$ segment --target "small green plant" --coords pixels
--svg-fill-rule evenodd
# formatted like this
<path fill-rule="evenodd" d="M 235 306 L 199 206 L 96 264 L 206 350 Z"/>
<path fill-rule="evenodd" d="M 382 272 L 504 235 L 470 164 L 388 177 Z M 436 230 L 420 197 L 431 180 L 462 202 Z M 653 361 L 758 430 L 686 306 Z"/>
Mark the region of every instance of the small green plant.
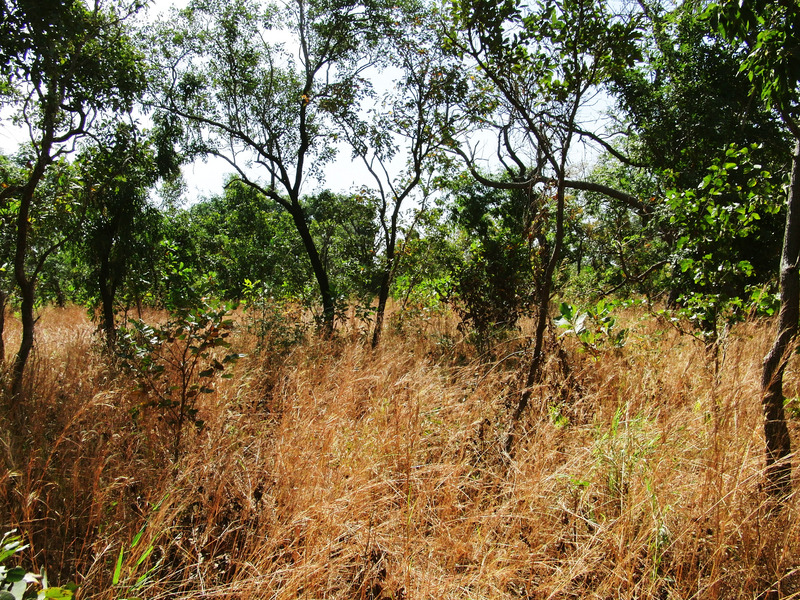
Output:
<path fill-rule="evenodd" d="M 298 315 L 292 316 L 287 309 L 287 300 L 277 299 L 270 294 L 266 286 L 259 280 L 252 281 L 246 278 L 243 287 L 245 326 L 248 332 L 256 337 L 257 341 L 256 350 L 261 351 L 267 349 L 285 351 L 304 340 L 307 332 L 307 326 Z"/>
<path fill-rule="evenodd" d="M 800 421 L 800 398 L 796 397 L 791 398 L 786 398 L 784 401 L 784 408 L 786 415 L 787 419 Z"/>
<path fill-rule="evenodd" d="M 17 533 L 13 530 L 4 534 L 0 540 L 0 600 L 46 599 L 59 600 L 67 600 L 72 598 L 74 592 L 77 588 L 73 585 L 63 587 L 49 586 L 45 572 L 38 574 L 33 573 L 20 566 L 9 566 L 5 564 L 9 559 L 22 552 L 27 546 Z"/>
<path fill-rule="evenodd" d="M 570 304 L 562 302 L 560 306 L 560 316 L 555 320 L 555 324 L 561 328 L 566 329 L 564 333 L 576 336 L 582 345 L 583 349 L 595 357 L 599 356 L 603 350 L 610 348 L 620 348 L 624 346 L 627 338 L 628 330 L 624 328 L 617 328 L 617 319 L 612 313 L 619 303 L 600 299 L 595 306 L 587 308 L 583 313 Z"/>
<path fill-rule="evenodd" d="M 145 523 L 135 536 L 129 545 L 122 545 L 115 563 L 112 578 L 112 585 L 125 600 L 141 600 L 137 594 L 151 581 L 152 576 L 163 563 L 164 557 L 161 557 L 143 573 L 140 574 L 140 569 L 146 567 L 155 547 L 154 543 L 143 544 L 142 539 L 147 529 L 148 523 Z M 166 496 L 153 507 L 153 512 L 159 509 Z"/>
<path fill-rule="evenodd" d="M 552 422 L 555 427 L 560 429 L 568 427 L 570 423 L 569 418 L 563 411 L 563 405 L 559 404 L 550 404 L 548 407 L 548 413 Z"/>
<path fill-rule="evenodd" d="M 235 353 L 220 354 L 219 350 L 230 349 L 228 339 L 233 325 L 226 308 L 215 307 L 206 303 L 199 308 L 179 310 L 163 326 L 153 326 L 139 320 L 133 320 L 127 328 L 121 330 L 120 347 L 123 364 L 137 380 L 140 390 L 147 397 L 141 406 L 156 408 L 164 412 L 173 431 L 173 462 L 179 457 L 184 426 L 189 423 L 201 430 L 205 423 L 198 415 L 197 400 L 200 395 L 214 392 L 213 379 L 233 377 L 228 368 L 243 355 Z"/>
<path fill-rule="evenodd" d="M 604 487 L 608 502 L 606 506 L 621 515 L 628 500 L 628 494 L 633 483 L 641 484 L 649 481 L 650 468 L 648 460 L 660 442 L 660 435 L 655 431 L 652 421 L 642 413 L 631 417 L 627 417 L 627 407 L 621 405 L 615 413 L 608 428 L 598 428 L 593 453 L 598 471 L 605 478 Z"/>

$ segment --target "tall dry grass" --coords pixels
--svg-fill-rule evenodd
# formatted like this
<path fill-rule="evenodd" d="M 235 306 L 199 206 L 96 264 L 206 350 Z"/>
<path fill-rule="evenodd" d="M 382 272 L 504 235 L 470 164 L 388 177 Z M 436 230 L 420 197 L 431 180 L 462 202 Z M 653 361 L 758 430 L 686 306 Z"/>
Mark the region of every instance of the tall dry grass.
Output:
<path fill-rule="evenodd" d="M 254 341 L 241 332 L 233 345 L 251 354 L 236 366 L 235 377 L 202 399 L 203 430 L 188 436 L 178 464 L 171 464 L 169 431 L 157 410 L 133 411 L 142 400 L 132 382 L 108 363 L 80 311 L 46 312 L 40 323 L 25 422 L 14 430 L 4 421 L 0 475 L 0 526 L 21 530 L 30 544 L 26 559 L 61 583 L 74 579 L 83 598 L 554 598 L 800 598 L 800 505 L 795 495 L 777 512 L 761 491 L 763 456 L 758 385 L 761 359 L 770 343 L 770 326 L 757 321 L 736 327 L 727 338 L 718 374 L 702 346 L 641 312 L 625 315 L 631 331 L 627 347 L 592 358 L 569 339 L 562 340 L 563 354 L 552 351 L 546 379 L 516 432 L 513 456 L 503 450 L 525 356 L 522 341 L 509 340 L 488 356 L 476 356 L 445 317 L 405 323 L 403 331 L 387 331 L 381 348 L 373 352 L 355 323 L 333 340 L 312 339 L 288 353 L 252 352 Z M 789 366 L 787 392 L 797 395 L 800 379 L 795 362 Z M 792 435 L 796 447 L 798 422 L 793 420 Z M 117 585 L 111 580 L 121 555 Z"/>

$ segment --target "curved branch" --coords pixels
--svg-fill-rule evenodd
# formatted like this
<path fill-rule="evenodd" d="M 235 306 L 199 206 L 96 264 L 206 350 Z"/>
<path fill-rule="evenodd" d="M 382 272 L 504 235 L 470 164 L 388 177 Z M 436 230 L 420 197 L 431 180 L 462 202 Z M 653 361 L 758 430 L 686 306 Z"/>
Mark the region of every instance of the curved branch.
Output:
<path fill-rule="evenodd" d="M 609 186 L 593 182 L 578 180 L 568 180 L 564 179 L 564 186 L 569 189 L 599 193 L 603 195 L 620 201 L 643 216 L 652 213 L 652 207 L 636 196 Z M 552 183 L 555 179 L 547 177 L 533 176 L 523 181 L 498 181 L 482 175 L 475 167 L 470 157 L 459 147 L 448 147 L 450 151 L 461 156 L 464 160 L 471 175 L 481 184 L 491 188 L 508 190 L 527 189 L 534 185 L 541 183 Z"/>
<path fill-rule="evenodd" d="M 634 276 L 630 276 L 626 273 L 626 278 L 619 284 L 612 287 L 607 290 L 599 291 L 599 296 L 604 297 L 610 295 L 626 285 L 633 283 L 639 283 L 655 270 L 667 264 L 668 260 L 661 260 L 651 266 L 640 274 Z"/>
<path fill-rule="evenodd" d="M 620 201 L 629 207 L 637 211 L 642 215 L 649 215 L 652 211 L 652 206 L 644 202 L 638 197 L 618 189 L 598 183 L 578 180 L 565 180 L 566 187 L 577 190 L 599 193 L 606 196 Z"/>
<path fill-rule="evenodd" d="M 578 128 L 576 128 L 575 132 L 582 137 L 586 137 L 599 144 L 610 154 L 625 164 L 633 167 L 642 168 L 646 168 L 650 166 L 649 164 L 631 159 L 631 158 L 624 155 L 616 149 L 608 142 L 592 132 Z"/>

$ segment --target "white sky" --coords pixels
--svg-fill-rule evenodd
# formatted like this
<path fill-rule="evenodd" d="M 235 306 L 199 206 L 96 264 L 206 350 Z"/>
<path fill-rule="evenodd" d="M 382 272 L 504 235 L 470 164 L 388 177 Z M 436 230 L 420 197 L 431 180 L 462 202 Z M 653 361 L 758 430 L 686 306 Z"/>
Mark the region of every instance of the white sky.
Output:
<path fill-rule="evenodd" d="M 186 201 L 191 204 L 201 199 L 222 193 L 225 180 L 234 170 L 225 160 L 209 156 L 206 160 L 199 160 L 183 168 L 183 173 L 187 186 L 187 194 Z M 362 185 L 372 185 L 373 180 L 360 162 L 350 161 L 350 154 L 347 148 L 342 148 L 335 162 L 328 166 L 324 172 L 325 181 L 320 184 L 310 181 L 305 193 L 312 193 L 321 189 L 330 189 L 336 192 L 345 192 Z M 3 111 L 0 115 L 0 152 L 10 154 L 15 152 L 19 144 L 29 141 L 27 129 L 14 126 L 10 121 L 10 113 Z M 145 14 L 146 17 L 154 19 L 166 12 L 172 6 L 182 7 L 188 4 L 188 0 L 154 0 Z"/>
<path fill-rule="evenodd" d="M 209 156 L 206 160 L 199 160 L 182 168 L 187 187 L 187 203 L 193 203 L 205 197 L 222 194 L 224 181 L 234 170 L 225 160 Z M 326 167 L 324 171 L 324 180 L 320 183 L 309 181 L 304 193 L 308 194 L 321 189 L 330 189 L 336 192 L 346 192 L 365 185 L 372 186 L 374 181 L 358 158 L 355 162 L 350 159 L 349 149 L 343 146 L 340 150 L 336 161 Z M 6 114 L 2 114 L 2 128 L 0 128 L 0 151 L 7 153 L 14 152 L 18 144 L 27 140 L 27 131 L 11 126 Z M 171 6 L 184 7 L 189 0 L 154 0 L 145 14 L 146 18 L 155 19 L 169 10 Z M 582 148 L 578 144 L 573 161 L 573 169 L 584 169 L 596 159 L 597 150 Z"/>
<path fill-rule="evenodd" d="M 344 146 L 340 149 L 336 160 L 324 169 L 324 181 L 317 183 L 309 179 L 303 190 L 304 195 L 325 189 L 337 192 L 346 192 L 365 185 L 372 186 L 374 181 L 359 159 L 355 162 L 350 159 L 350 150 Z M 226 177 L 235 171 L 224 159 L 209 156 L 206 160 L 199 160 L 182 168 L 188 191 L 188 200 L 191 204 L 201 198 L 221 194 Z M 146 14 L 148 18 L 155 19 L 168 11 L 171 7 L 184 8 L 190 0 L 153 0 Z"/>

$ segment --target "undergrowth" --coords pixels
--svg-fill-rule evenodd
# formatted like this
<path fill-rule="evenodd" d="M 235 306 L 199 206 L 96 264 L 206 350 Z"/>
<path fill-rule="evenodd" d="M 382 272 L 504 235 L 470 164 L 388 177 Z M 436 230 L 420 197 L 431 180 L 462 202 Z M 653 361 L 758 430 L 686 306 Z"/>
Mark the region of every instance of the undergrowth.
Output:
<path fill-rule="evenodd" d="M 0 532 L 15 530 L 24 540 L 23 566 L 34 573 L 45 569 L 53 585 L 77 584 L 77 598 L 406 598 L 800 598 L 800 506 L 795 493 L 780 511 L 769 505 L 762 491 L 763 446 L 758 388 L 761 360 L 770 342 L 768 322 L 738 324 L 727 338 L 718 374 L 700 345 L 633 309 L 620 317 L 627 332 L 626 346 L 590 353 L 571 337 L 552 338 L 547 374 L 519 424 L 513 457 L 503 451 L 511 404 L 526 364 L 525 336 L 505 341 L 489 355 L 477 356 L 445 314 L 428 318 L 424 327 L 388 331 L 376 352 L 357 323 L 330 340 L 310 337 L 272 351 L 264 331 L 255 338 L 242 326 L 229 339 L 234 352 L 245 353 L 230 377 L 197 398 L 195 407 L 203 428 L 187 428 L 175 463 L 173 427 L 160 411 L 141 402 L 141 386 L 102 353 L 80 311 L 52 309 L 41 318 L 23 419 L 1 415 Z M 800 396 L 797 365 L 792 361 L 787 374 L 787 395 Z M 790 422 L 796 447 L 798 420 Z"/>

